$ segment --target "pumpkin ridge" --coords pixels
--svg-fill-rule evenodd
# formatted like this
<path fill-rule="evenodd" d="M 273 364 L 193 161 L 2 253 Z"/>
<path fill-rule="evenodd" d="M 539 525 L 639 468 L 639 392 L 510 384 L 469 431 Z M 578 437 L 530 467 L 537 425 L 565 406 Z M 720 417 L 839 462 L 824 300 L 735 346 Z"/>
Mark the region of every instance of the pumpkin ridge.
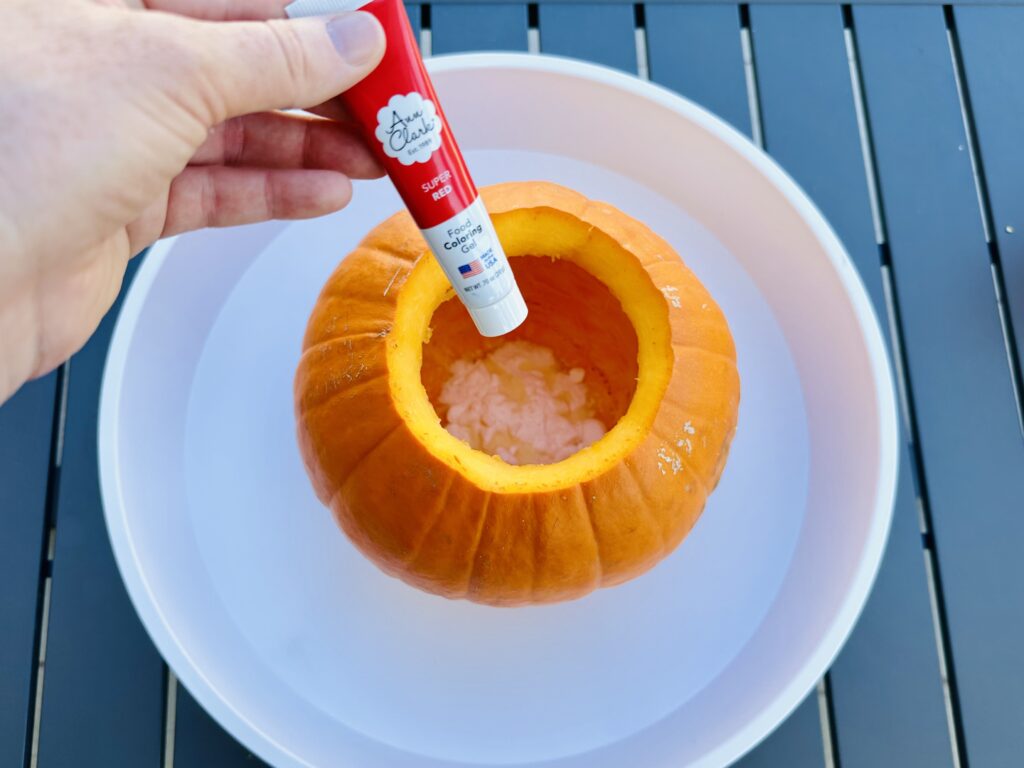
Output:
<path fill-rule="evenodd" d="M 594 518 L 594 514 L 589 496 L 581 483 L 576 488 L 580 495 L 586 510 L 592 536 L 594 540 L 597 553 L 597 573 L 596 584 L 599 585 L 603 582 L 604 574 L 604 562 L 601 544 Z"/>
<path fill-rule="evenodd" d="M 625 475 L 631 479 L 641 501 L 640 505 L 645 511 L 648 517 L 653 521 L 655 529 L 658 531 L 661 542 L 661 552 L 663 557 L 667 552 L 667 538 L 665 534 L 664 525 L 653 512 L 648 502 L 642 485 L 636 475 L 636 467 L 632 461 L 626 461 L 622 463 L 626 467 Z"/>
<path fill-rule="evenodd" d="M 472 551 L 471 564 L 467 581 L 467 585 L 465 594 L 469 596 L 476 581 L 477 561 L 481 544 L 483 540 L 483 535 L 491 516 L 492 506 L 491 502 L 495 492 L 487 491 L 485 498 L 485 507 Z"/>
<path fill-rule="evenodd" d="M 659 430 L 656 426 L 650 431 L 664 443 L 660 448 L 671 452 L 674 458 L 678 459 L 680 463 L 698 483 L 706 499 L 710 496 L 710 492 L 706 479 L 696 469 L 692 464 L 685 452 L 678 450 L 679 446 L 675 445 L 671 435 L 667 435 Z"/>
<path fill-rule="evenodd" d="M 342 394 L 351 398 L 359 394 L 363 388 L 367 388 L 386 376 L 388 371 L 384 370 L 347 387 L 334 390 L 316 402 L 308 403 L 298 402 L 299 410 L 304 417 L 308 417 L 333 404 Z"/>
<path fill-rule="evenodd" d="M 310 353 L 319 351 L 320 347 L 344 340 L 357 340 L 378 338 L 383 339 L 387 337 L 391 329 L 389 325 L 377 332 L 367 331 L 363 331 L 355 333 L 350 333 L 344 330 L 334 336 L 320 338 L 315 342 L 304 349 L 300 358 L 300 362 Z"/>
<path fill-rule="evenodd" d="M 360 457 L 353 463 L 348 472 L 343 478 L 339 484 L 339 493 L 347 490 L 349 484 L 359 468 L 373 453 L 379 449 L 397 432 L 404 426 L 400 420 L 382 436 L 382 438 L 371 447 Z"/>
<path fill-rule="evenodd" d="M 421 254 L 417 253 L 416 258 L 411 258 L 401 252 L 391 244 L 386 244 L 378 242 L 369 243 L 365 240 L 357 246 L 357 251 L 369 251 L 378 256 L 382 256 L 393 262 L 398 270 L 410 271 L 417 262 Z M 424 242 L 424 251 L 426 251 L 426 246 Z M 387 296 L 387 292 L 382 295 Z M 337 295 L 333 293 L 330 295 Z"/>
<path fill-rule="evenodd" d="M 429 524 L 420 539 L 414 547 L 411 553 L 404 561 L 405 565 L 415 562 L 431 533 L 441 519 L 444 513 L 446 504 L 454 478 L 454 473 L 449 473 L 444 488 L 437 498 L 436 510 Z"/>

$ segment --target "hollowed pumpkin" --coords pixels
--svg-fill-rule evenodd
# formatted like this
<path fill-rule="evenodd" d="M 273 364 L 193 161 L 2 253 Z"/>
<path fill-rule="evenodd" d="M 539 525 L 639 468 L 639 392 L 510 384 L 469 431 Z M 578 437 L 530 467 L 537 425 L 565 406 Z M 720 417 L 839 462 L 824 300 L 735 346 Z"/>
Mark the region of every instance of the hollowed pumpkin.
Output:
<path fill-rule="evenodd" d="M 691 529 L 721 474 L 737 419 L 739 384 L 734 344 L 724 316 L 709 294 L 666 242 L 619 210 L 550 183 L 499 184 L 482 192 L 529 308 L 529 319 L 511 335 L 498 339 L 480 338 L 408 214 L 399 213 L 374 229 L 331 275 L 311 314 L 295 384 L 299 445 L 315 489 L 355 545 L 386 572 L 429 592 L 498 606 L 567 600 L 638 576 L 671 552 Z M 589 383 L 595 412 L 610 429 L 601 439 L 558 463 L 515 466 L 471 448 L 446 431 L 435 403 L 452 361 L 483 354 L 511 337 L 546 346 L 568 367 L 582 368 Z"/>

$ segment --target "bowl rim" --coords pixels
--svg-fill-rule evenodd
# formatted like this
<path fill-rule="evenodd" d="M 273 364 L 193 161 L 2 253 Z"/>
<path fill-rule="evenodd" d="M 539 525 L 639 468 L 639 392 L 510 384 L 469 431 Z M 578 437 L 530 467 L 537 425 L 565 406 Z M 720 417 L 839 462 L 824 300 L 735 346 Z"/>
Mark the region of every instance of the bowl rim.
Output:
<path fill-rule="evenodd" d="M 515 70 L 568 76 L 617 89 L 655 103 L 713 134 L 769 181 L 809 227 L 846 290 L 868 354 L 878 412 L 879 441 L 876 473 L 878 481 L 865 545 L 848 590 L 819 641 L 787 685 L 781 687 L 766 707 L 692 764 L 693 768 L 712 768 L 731 764 L 759 744 L 800 705 L 835 659 L 862 612 L 878 572 L 891 525 L 896 492 L 899 431 L 893 373 L 881 325 L 860 276 L 834 230 L 810 198 L 776 162 L 731 125 L 682 96 L 656 84 L 613 69 L 570 58 L 542 54 L 491 52 L 445 55 L 425 61 L 431 75 L 456 71 Z M 154 243 L 128 291 L 113 330 L 101 383 L 97 435 L 100 490 L 106 526 L 120 574 L 136 612 L 161 655 L 190 693 L 227 731 L 270 764 L 316 767 L 250 721 L 213 683 L 197 665 L 167 620 L 146 578 L 127 523 L 118 467 L 117 413 L 128 352 L 146 299 L 163 263 L 179 238 L 174 237 Z M 549 765 L 579 758 L 580 753 L 552 760 Z M 597 753 L 615 743 L 595 748 Z"/>

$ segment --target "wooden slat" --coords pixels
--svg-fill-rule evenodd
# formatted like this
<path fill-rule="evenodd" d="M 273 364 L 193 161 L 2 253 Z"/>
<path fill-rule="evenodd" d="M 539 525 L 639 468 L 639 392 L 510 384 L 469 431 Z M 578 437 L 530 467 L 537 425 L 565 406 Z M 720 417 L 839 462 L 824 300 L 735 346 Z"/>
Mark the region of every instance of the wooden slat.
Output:
<path fill-rule="evenodd" d="M 924 561 L 912 473 L 912 460 L 907 445 L 903 444 L 893 523 L 886 553 L 871 595 L 851 635 L 830 672 L 834 723 L 839 754 L 843 768 L 871 768 L 882 765 L 897 765 L 903 768 L 942 768 L 954 765 L 936 646 L 924 573 Z"/>
<path fill-rule="evenodd" d="M 218 768 L 257 768 L 266 764 L 242 746 L 213 720 L 196 702 L 179 682 L 177 689 L 177 699 L 174 750 L 174 768 L 198 768 L 207 766 Z"/>
<path fill-rule="evenodd" d="M 526 51 L 528 20 L 526 4 L 470 4 L 462 5 L 440 4 L 432 7 L 431 25 L 432 29 L 432 53 L 436 55 L 459 52 L 492 50 L 513 51 Z"/>
<path fill-rule="evenodd" d="M 750 113 L 740 38 L 740 17 L 735 5 L 647 5 L 646 10 L 646 33 L 650 77 L 652 81 L 676 91 L 721 117 L 749 136 L 751 132 Z"/>
<path fill-rule="evenodd" d="M 884 563 L 865 612 L 831 672 L 832 701 L 839 754 L 844 768 L 872 768 L 883 765 L 938 767 L 952 765 L 939 664 L 932 620 L 913 480 L 914 466 L 907 444 L 903 440 L 895 519 Z M 879 251 L 876 243 L 840 8 L 820 6 L 765 6 L 751 9 L 751 25 L 766 149 L 805 189 L 837 230 L 860 273 L 882 323 L 887 321 Z"/>
<path fill-rule="evenodd" d="M 825 749 L 822 737 L 819 709 L 816 692 L 812 692 L 787 720 L 750 753 L 736 763 L 734 768 L 808 768 L 825 766 Z"/>
<path fill-rule="evenodd" d="M 33 711 L 38 623 L 37 616 L 40 603 L 41 575 L 45 553 L 47 487 L 51 456 L 57 373 L 25 385 L 0 408 L 0 693 L 0 766 L 21 766 L 29 750 L 28 737 Z"/>
<path fill-rule="evenodd" d="M 1019 547 L 1024 539 L 1024 451 L 964 131 L 942 8 L 869 8 L 855 7 L 854 16 L 899 301 L 913 405 L 915 409 L 952 652 L 953 671 L 967 757 L 974 766 L 1017 765 L 1024 750 L 1024 669 L 1019 660 L 1024 641 L 1024 566 Z"/>
<path fill-rule="evenodd" d="M 842 240 L 864 282 L 877 313 L 886 319 L 879 250 L 875 237 L 844 37 L 840 7 L 775 6 L 751 9 L 751 26 L 765 148 L 795 179 L 821 209 Z"/>
<path fill-rule="evenodd" d="M 57 529 L 40 737 L 39 767 L 44 768 L 71 766 L 146 768 L 160 765 L 163 721 L 163 666 L 130 603 L 112 555 L 103 517 L 98 483 L 96 426 L 100 383 L 107 347 L 117 311 L 115 305 L 86 346 L 71 359 L 67 416 L 57 512 Z M 138 259 L 129 266 L 133 273 Z"/>
<path fill-rule="evenodd" d="M 1009 315 L 1016 334 L 1017 354 L 1024 359 L 1024 145 L 1020 131 L 1024 123 L 1024 8 L 972 8 L 956 7 L 954 12 L 966 78 L 991 207 L 994 230 L 1004 274 Z"/>
<path fill-rule="evenodd" d="M 539 24 L 540 46 L 542 52 L 583 59 L 632 73 L 636 73 L 637 63 L 634 10 L 632 5 L 618 3 L 614 4 L 542 4 L 539 8 Z"/>

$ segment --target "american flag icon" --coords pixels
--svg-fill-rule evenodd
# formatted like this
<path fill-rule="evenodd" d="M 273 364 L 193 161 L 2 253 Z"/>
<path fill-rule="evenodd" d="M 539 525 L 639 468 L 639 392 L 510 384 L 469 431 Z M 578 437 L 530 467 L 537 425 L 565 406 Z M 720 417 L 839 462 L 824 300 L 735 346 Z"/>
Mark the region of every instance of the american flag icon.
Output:
<path fill-rule="evenodd" d="M 480 274 L 483 272 L 483 267 L 480 261 L 475 259 L 468 263 L 457 267 L 463 279 L 467 279 Z"/>

